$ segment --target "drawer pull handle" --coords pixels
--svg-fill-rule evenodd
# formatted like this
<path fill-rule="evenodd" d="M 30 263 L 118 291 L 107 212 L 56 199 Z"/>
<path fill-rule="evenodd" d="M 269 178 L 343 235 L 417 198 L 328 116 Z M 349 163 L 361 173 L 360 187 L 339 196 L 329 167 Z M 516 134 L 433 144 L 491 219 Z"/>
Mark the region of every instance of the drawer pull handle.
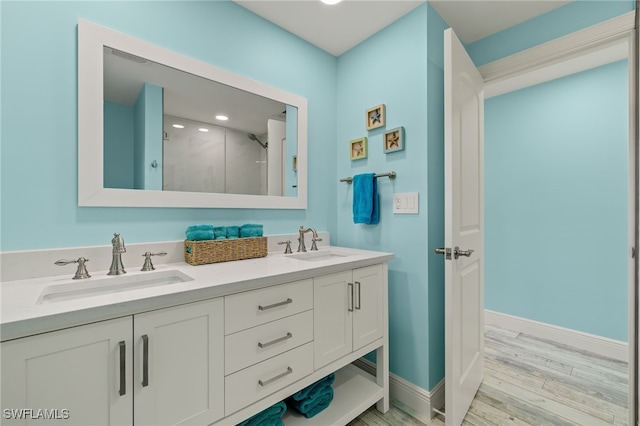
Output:
<path fill-rule="evenodd" d="M 260 305 L 259 304 L 258 309 L 262 311 L 266 310 L 285 305 L 293 303 L 293 300 L 290 298 L 288 298 L 284 301 L 273 304 L 265 306 Z"/>
<path fill-rule="evenodd" d="M 120 382 L 119 395 L 122 396 L 126 394 L 126 345 L 125 341 L 119 341 L 119 358 L 120 376 L 119 378 Z"/>
<path fill-rule="evenodd" d="M 354 309 L 354 288 L 353 283 L 349 283 L 347 284 L 348 288 L 348 311 L 353 313 Z"/>
<path fill-rule="evenodd" d="M 358 310 L 362 309 L 361 308 L 361 283 L 357 281 L 355 281 L 356 290 L 355 291 L 357 295 L 357 304 L 355 305 L 355 309 Z"/>
<path fill-rule="evenodd" d="M 287 367 L 287 371 L 284 372 L 272 378 L 265 381 L 259 380 L 258 379 L 258 384 L 261 386 L 265 386 L 292 373 L 293 371 L 291 367 Z"/>
<path fill-rule="evenodd" d="M 264 348 L 273 344 L 289 339 L 293 337 L 292 333 L 288 332 L 287 333 L 284 337 L 278 338 L 269 342 L 265 343 L 258 342 L 258 347 L 260 348 Z"/>
<path fill-rule="evenodd" d="M 149 372 L 149 342 L 148 335 L 142 335 L 143 347 L 143 374 L 142 387 L 147 387 L 149 384 L 149 376 L 148 378 Z"/>

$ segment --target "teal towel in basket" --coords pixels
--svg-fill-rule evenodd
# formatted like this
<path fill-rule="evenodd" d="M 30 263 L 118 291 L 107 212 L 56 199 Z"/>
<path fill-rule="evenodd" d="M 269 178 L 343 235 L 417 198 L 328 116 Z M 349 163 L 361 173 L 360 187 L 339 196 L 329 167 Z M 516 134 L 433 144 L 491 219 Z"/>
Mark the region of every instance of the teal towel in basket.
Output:
<path fill-rule="evenodd" d="M 238 424 L 237 426 L 283 426 L 282 417 L 286 411 L 287 407 L 283 400 L 282 401 L 260 412 L 248 419 Z"/>
<path fill-rule="evenodd" d="M 228 226 L 226 227 L 227 239 L 236 239 L 240 237 L 240 227 L 238 226 Z"/>
<path fill-rule="evenodd" d="M 291 404 L 291 407 L 302 414 L 307 418 L 313 417 L 328 407 L 333 399 L 334 394 L 333 387 L 326 385 L 318 389 L 314 394 L 299 401 L 297 401 L 291 398 L 287 401 Z"/>
<path fill-rule="evenodd" d="M 217 226 L 213 228 L 214 236 L 215 240 L 227 239 L 227 227 L 225 226 Z"/>
<path fill-rule="evenodd" d="M 191 241 L 210 240 L 214 240 L 214 226 L 210 224 L 201 224 L 197 225 L 192 225 L 187 228 L 186 233 L 186 239 Z"/>
<path fill-rule="evenodd" d="M 263 225 L 259 224 L 245 224 L 240 227 L 240 238 L 255 237 L 263 237 Z"/>

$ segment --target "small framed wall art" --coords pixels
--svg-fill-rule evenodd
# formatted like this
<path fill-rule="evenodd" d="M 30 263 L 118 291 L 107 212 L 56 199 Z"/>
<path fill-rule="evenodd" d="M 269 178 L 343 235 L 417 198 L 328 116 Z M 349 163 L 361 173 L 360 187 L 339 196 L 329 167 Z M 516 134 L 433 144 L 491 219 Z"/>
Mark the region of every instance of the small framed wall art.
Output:
<path fill-rule="evenodd" d="M 404 127 L 399 127 L 386 132 L 385 131 L 383 142 L 384 140 L 384 154 L 388 153 L 404 150 L 405 146 L 404 141 Z"/>
<path fill-rule="evenodd" d="M 356 139 L 350 141 L 350 159 L 352 160 L 363 159 L 367 157 L 367 137 L 364 137 Z"/>
<path fill-rule="evenodd" d="M 385 106 L 386 105 L 383 104 L 370 108 L 366 110 L 366 129 L 370 130 L 381 127 L 385 125 Z"/>

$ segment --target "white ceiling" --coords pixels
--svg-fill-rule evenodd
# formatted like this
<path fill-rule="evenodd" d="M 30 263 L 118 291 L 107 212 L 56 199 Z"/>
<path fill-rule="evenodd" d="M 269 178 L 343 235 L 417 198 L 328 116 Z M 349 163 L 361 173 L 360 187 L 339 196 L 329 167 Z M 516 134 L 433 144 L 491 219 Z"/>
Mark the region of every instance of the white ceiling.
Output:
<path fill-rule="evenodd" d="M 338 56 L 355 46 L 425 2 L 425 0 L 345 0 L 333 6 L 326 5 L 317 0 L 233 0 L 238 4 L 333 55 Z M 570 1 L 540 0 L 473 0 L 469 1 L 453 0 L 436 0 L 430 2 L 433 7 L 454 30 L 464 43 L 470 43 L 566 4 Z"/>

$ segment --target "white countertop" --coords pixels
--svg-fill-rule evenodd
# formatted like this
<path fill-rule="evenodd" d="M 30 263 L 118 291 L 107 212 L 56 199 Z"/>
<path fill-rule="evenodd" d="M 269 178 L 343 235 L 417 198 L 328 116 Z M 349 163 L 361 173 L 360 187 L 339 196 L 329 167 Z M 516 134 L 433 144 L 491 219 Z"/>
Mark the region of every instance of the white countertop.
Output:
<path fill-rule="evenodd" d="M 72 280 L 70 276 L 57 276 L 4 282 L 0 283 L 0 337 L 2 341 L 79 325 L 226 295 L 282 283 L 295 281 L 387 261 L 395 255 L 388 253 L 330 246 L 324 246 L 317 252 L 309 252 L 309 256 L 332 253 L 342 255 L 321 260 L 307 261 L 295 259 L 299 254 L 271 254 L 262 258 L 195 266 L 182 262 L 157 265 L 156 271 L 148 272 L 129 270 L 126 276 L 131 278 L 161 271 L 178 271 L 191 277 L 191 281 L 123 291 L 68 300 L 45 303 L 39 303 L 42 293 L 56 285 L 80 285 L 85 281 L 88 285 L 94 280 L 108 280 L 115 277 L 106 276 L 107 271 L 91 272 L 92 278 L 84 280 Z"/>

